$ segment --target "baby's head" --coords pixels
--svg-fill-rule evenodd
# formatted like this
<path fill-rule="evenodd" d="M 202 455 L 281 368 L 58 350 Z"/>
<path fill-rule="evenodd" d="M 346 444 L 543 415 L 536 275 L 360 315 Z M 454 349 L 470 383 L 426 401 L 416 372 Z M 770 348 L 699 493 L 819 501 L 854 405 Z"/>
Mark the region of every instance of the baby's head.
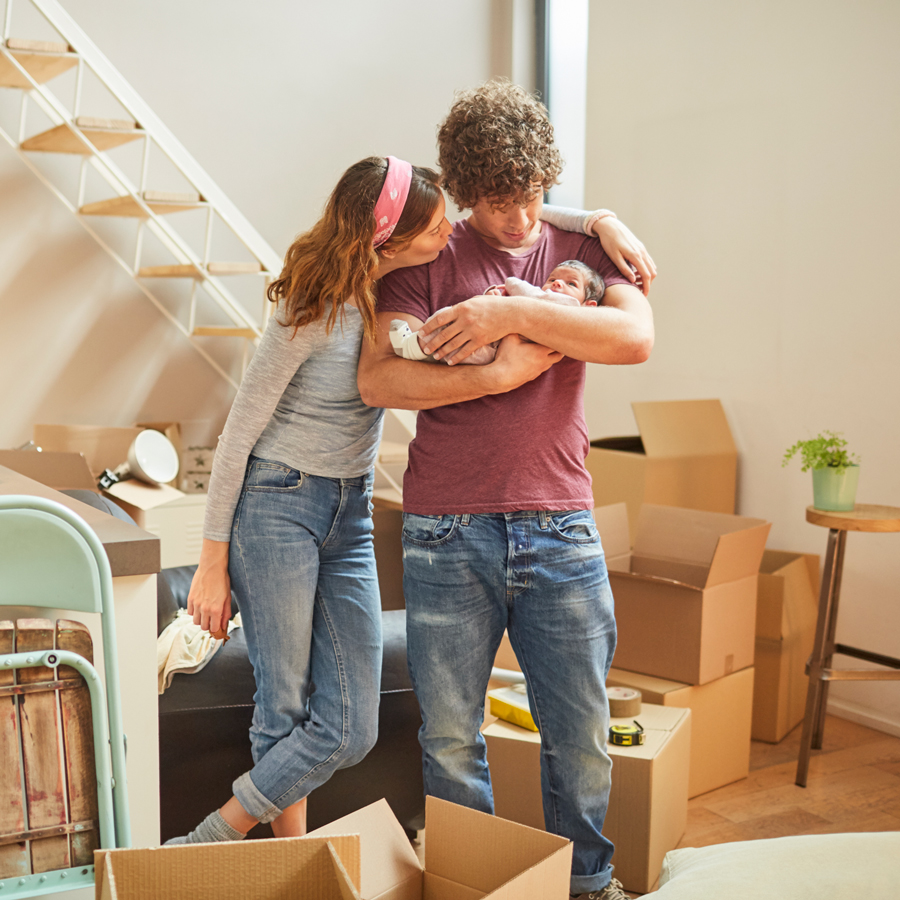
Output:
<path fill-rule="evenodd" d="M 551 272 L 542 290 L 566 294 L 576 299 L 582 306 L 597 306 L 601 300 L 605 291 L 605 285 L 601 275 L 580 260 L 566 260 L 555 267 Z"/>

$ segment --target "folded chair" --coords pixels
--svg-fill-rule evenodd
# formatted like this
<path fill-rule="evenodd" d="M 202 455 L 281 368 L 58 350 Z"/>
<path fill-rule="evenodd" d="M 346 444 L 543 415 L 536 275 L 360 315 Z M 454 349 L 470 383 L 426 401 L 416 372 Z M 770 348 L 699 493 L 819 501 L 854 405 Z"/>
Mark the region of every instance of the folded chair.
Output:
<path fill-rule="evenodd" d="M 39 607 L 100 614 L 106 687 L 92 663 L 90 637 L 84 625 L 72 620 L 22 619 L 0 623 L 0 898 L 37 896 L 88 887 L 94 884 L 93 849 L 130 846 L 124 737 L 122 731 L 111 570 L 102 543 L 83 519 L 59 503 L 32 496 L 0 496 L 0 620 L 5 607 Z"/>

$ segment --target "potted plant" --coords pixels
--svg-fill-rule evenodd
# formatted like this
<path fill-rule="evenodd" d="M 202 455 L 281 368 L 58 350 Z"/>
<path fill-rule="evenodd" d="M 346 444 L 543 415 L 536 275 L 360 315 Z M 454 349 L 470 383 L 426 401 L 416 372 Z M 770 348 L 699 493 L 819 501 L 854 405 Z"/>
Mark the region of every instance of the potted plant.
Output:
<path fill-rule="evenodd" d="M 801 472 L 812 469 L 813 479 L 814 508 L 835 511 L 845 511 L 854 509 L 859 473 L 859 462 L 857 457 L 847 451 L 847 441 L 834 431 L 823 431 L 814 438 L 799 441 L 786 450 L 782 465 L 786 465 L 799 452 L 802 462 Z"/>

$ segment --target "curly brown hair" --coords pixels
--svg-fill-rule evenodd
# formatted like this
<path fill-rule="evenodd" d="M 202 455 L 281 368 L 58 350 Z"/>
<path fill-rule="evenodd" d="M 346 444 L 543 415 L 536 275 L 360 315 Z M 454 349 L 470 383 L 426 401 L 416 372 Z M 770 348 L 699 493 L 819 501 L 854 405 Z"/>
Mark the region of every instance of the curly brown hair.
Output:
<path fill-rule="evenodd" d="M 366 336 L 373 340 L 376 330 L 374 289 L 380 253 L 386 249 L 401 250 L 429 225 L 441 199 L 438 174 L 427 168 L 414 166 L 408 197 L 396 227 L 390 238 L 376 250 L 371 248 L 376 226 L 374 208 L 387 174 L 387 160 L 382 157 L 369 157 L 351 166 L 342 176 L 330 197 L 320 220 L 308 231 L 296 238 L 287 252 L 282 272 L 267 288 L 268 300 L 284 306 L 283 324 L 296 330 L 327 316 L 326 330 L 330 331 L 342 316 L 344 303 L 353 298 L 361 315 Z"/>
<path fill-rule="evenodd" d="M 510 202 L 530 201 L 541 189 L 546 190 L 556 183 L 564 163 L 554 143 L 554 131 L 545 106 L 522 88 L 504 79 L 494 79 L 475 89 L 458 93 L 449 113 L 438 132 L 439 163 L 442 171 L 442 185 L 461 210 L 472 207 L 481 199 L 489 198 L 496 207 Z"/>

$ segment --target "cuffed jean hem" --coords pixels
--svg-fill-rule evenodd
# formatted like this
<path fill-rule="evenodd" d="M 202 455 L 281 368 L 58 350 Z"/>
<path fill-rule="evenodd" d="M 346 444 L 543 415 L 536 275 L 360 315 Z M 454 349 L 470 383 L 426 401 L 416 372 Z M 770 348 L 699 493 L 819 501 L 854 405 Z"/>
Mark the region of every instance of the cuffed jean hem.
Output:
<path fill-rule="evenodd" d="M 613 867 L 609 866 L 606 871 L 600 874 L 588 876 L 572 876 L 570 883 L 570 894 L 574 896 L 586 893 L 602 891 L 610 884 L 613 872 Z"/>
<path fill-rule="evenodd" d="M 247 813 L 262 823 L 270 823 L 282 814 L 283 810 L 271 803 L 254 785 L 250 776 L 249 772 L 245 772 L 233 782 L 233 794 Z"/>

